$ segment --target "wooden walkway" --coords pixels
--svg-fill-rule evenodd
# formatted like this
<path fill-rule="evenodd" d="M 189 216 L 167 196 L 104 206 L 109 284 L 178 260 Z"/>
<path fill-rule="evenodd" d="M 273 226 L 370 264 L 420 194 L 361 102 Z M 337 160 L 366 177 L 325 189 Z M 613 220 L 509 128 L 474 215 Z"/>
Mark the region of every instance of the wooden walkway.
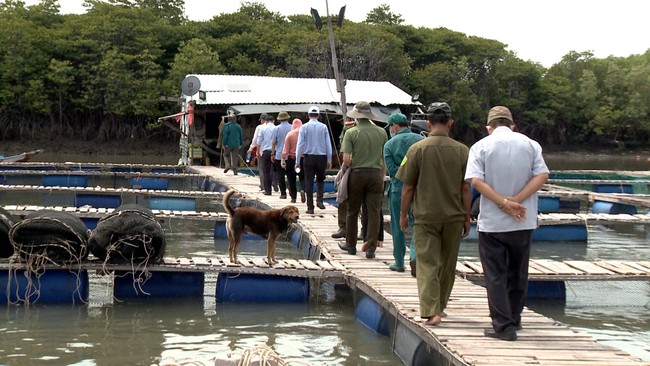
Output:
<path fill-rule="evenodd" d="M 21 217 L 25 216 L 31 213 L 45 209 L 69 213 L 82 218 L 94 218 L 98 219 L 111 213 L 116 210 L 112 208 L 73 207 L 51 206 L 19 205 L 7 205 L 2 207 L 7 211 L 13 215 Z M 225 212 L 205 211 L 189 211 L 167 210 L 154 210 L 150 210 L 158 219 L 187 219 L 198 220 L 225 221 L 228 217 Z"/>
<path fill-rule="evenodd" d="M 650 280 L 650 261 L 617 261 L 613 260 L 585 261 L 570 260 L 560 261 L 538 259 L 529 261 L 529 279 L 535 281 L 554 281 L 577 280 Z M 456 271 L 459 276 L 472 280 L 483 279 L 483 270 L 480 261 L 459 261 L 456 267 Z"/>
<path fill-rule="evenodd" d="M 117 171 L 89 170 L 67 170 L 63 171 L 59 170 L 1 170 L 2 166 L 0 166 L 0 176 L 6 177 L 7 176 L 74 176 L 101 177 L 143 178 L 173 178 L 177 179 L 192 178 L 202 178 L 202 175 L 182 172 L 168 172 L 164 171 L 160 172 Z"/>
<path fill-rule="evenodd" d="M 341 264 L 334 261 L 320 260 L 316 261 L 306 260 L 284 259 L 280 260 L 271 266 L 264 258 L 253 258 L 239 257 L 240 264 L 231 263 L 228 257 L 203 257 L 179 258 L 165 257 L 163 263 L 148 266 L 147 269 L 153 271 L 212 272 L 238 274 L 260 274 L 308 278 L 343 279 L 345 269 Z M 133 264 L 105 264 L 98 260 L 86 260 L 79 264 L 63 265 L 48 264 L 44 265 L 44 269 L 69 269 L 77 270 L 81 269 L 103 271 L 134 271 Z M 0 259 L 0 270 L 25 269 L 27 263 L 11 259 Z"/>
<path fill-rule="evenodd" d="M 49 193 L 56 192 L 78 194 L 112 195 L 127 196 L 137 195 L 142 196 L 200 198 L 205 198 L 221 200 L 223 196 L 222 192 L 217 192 L 193 190 L 192 191 L 171 189 L 172 190 L 123 188 L 90 187 L 72 187 L 52 186 L 30 185 L 0 185 L 0 192 L 40 192 Z"/>
<path fill-rule="evenodd" d="M 578 333 L 548 318 L 526 309 L 523 314 L 522 322 L 524 329 L 518 332 L 518 340 L 514 343 L 485 338 L 483 331 L 490 323 L 485 289 L 463 278 L 457 278 L 447 311 L 448 315 L 439 326 L 424 326 L 419 316 L 419 305 L 416 281 L 408 272 L 401 273 L 390 271 L 387 266 L 393 261 L 391 236 L 386 233 L 383 247 L 377 249 L 375 259 L 366 259 L 362 250 L 353 256 L 338 249 L 338 243 L 344 239 L 332 239 L 330 235 L 337 230 L 336 207 L 326 204 L 326 210 L 317 209 L 314 215 L 304 214 L 305 205 L 298 203 L 301 214 L 299 224 L 328 261 L 338 262 L 346 268 L 345 276 L 348 286 L 362 290 L 445 358 L 447 363 L 453 365 L 650 365 L 618 349 L 600 344 L 590 336 Z M 209 175 L 222 184 L 235 188 L 249 197 L 263 202 L 270 207 L 277 208 L 289 204 L 288 200 L 279 200 L 279 195 L 265 196 L 259 190 L 257 177 L 225 175 L 221 168 L 196 166 L 190 168 L 201 174 Z"/>
<path fill-rule="evenodd" d="M 650 215 L 644 214 L 631 215 L 627 214 L 573 214 L 554 213 L 550 214 L 538 214 L 539 225 L 560 225 L 583 224 L 597 225 L 638 224 L 646 225 L 650 223 Z M 2 207 L 14 215 L 23 216 L 36 211 L 47 209 L 70 213 L 83 218 L 99 218 L 115 210 L 111 208 L 73 207 L 27 205 L 7 205 Z M 155 216 L 163 219 L 170 218 L 207 220 L 218 220 L 227 218 L 227 214 L 222 212 L 210 211 L 153 210 L 152 211 Z M 161 191 L 141 190 L 137 192 L 125 189 L 123 193 L 157 196 L 207 198 L 216 201 L 215 205 L 220 205 L 222 194 L 214 192 L 197 192 L 193 195 L 189 193 L 184 197 L 185 191 Z M 385 223 L 390 224 L 390 216 L 384 215 Z M 283 204 L 288 204 L 288 200 L 283 200 Z M 83 190 L 83 192 L 91 192 L 91 190 Z M 166 194 L 163 192 L 171 192 Z"/>
<path fill-rule="evenodd" d="M 177 165 L 153 164 L 101 163 L 55 162 L 20 162 L 14 163 L 4 162 L 0 162 L 0 170 L 10 168 L 22 170 L 70 170 L 93 169 L 98 169 L 103 171 L 120 170 L 125 170 L 149 172 L 164 170 L 178 172 L 186 172 L 188 171 L 187 167 Z"/>
<path fill-rule="evenodd" d="M 590 202 L 599 201 L 632 205 L 646 208 L 650 208 L 650 195 L 644 194 L 607 193 L 600 193 L 552 184 L 547 183 L 542 188 L 539 194 L 543 197 L 555 197 L 580 200 L 585 200 Z"/>

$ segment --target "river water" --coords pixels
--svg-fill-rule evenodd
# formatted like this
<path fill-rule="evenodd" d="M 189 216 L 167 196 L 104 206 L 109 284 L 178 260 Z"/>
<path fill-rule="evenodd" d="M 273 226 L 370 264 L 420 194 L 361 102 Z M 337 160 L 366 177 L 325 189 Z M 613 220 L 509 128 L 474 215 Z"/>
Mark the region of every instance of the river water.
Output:
<path fill-rule="evenodd" d="M 33 305 L 29 307 L 8 305 L 0 316 L 0 365 L 142 365 L 175 364 L 211 365 L 214 358 L 241 353 L 254 347 L 270 347 L 285 360 L 297 360 L 314 365 L 402 365 L 401 361 L 391 352 L 392 339 L 377 334 L 357 322 L 354 317 L 353 295 L 347 290 L 325 285 L 307 304 L 217 304 L 214 295 L 214 278 L 206 278 L 206 296 L 193 301 L 149 301 L 138 303 L 123 303 L 113 300 L 110 280 L 92 274 L 89 304 L 78 306 Z M 597 338 L 602 342 L 622 349 L 646 360 L 650 360 L 650 283 L 646 281 L 572 281 L 567 283 L 567 302 L 536 302 L 527 304 L 534 310 Z M 534 243 L 532 258 L 594 260 L 601 259 L 650 260 L 650 239 L 645 227 L 632 225 L 615 227 L 589 226 L 589 243 Z M 212 256 L 225 254 L 227 241 L 212 237 L 212 222 L 175 220 L 162 223 L 167 233 L 167 254 L 171 256 Z M 578 155 L 547 156 L 550 169 L 600 169 L 643 170 L 648 168 L 644 157 Z M 254 240 L 243 243 L 241 256 L 265 256 L 264 242 Z M 477 243 L 469 241 L 462 244 L 459 259 L 477 260 Z M 278 244 L 278 258 L 299 258 L 300 254 L 288 242 Z M 44 156 L 43 161 L 91 161 L 78 156 L 52 157 Z M 92 157 L 97 162 L 133 162 L 132 158 Z M 174 163 L 172 158 L 161 163 Z"/>

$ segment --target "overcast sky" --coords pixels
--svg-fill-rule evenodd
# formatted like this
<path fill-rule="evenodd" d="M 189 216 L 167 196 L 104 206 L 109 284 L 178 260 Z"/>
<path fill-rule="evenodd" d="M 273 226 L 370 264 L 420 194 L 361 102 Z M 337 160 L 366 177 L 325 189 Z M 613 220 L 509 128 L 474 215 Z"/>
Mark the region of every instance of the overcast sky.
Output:
<path fill-rule="evenodd" d="M 447 1 L 415 0 L 328 0 L 330 14 L 337 14 L 341 6 L 346 5 L 346 19 L 358 22 L 365 20 L 367 13 L 381 4 L 388 4 L 392 12 L 401 15 L 407 24 L 432 28 L 444 27 L 467 34 L 497 40 L 504 43 L 522 59 L 537 62 L 547 67 L 558 62 L 569 51 L 592 51 L 596 57 L 603 58 L 610 55 L 625 56 L 644 53 L 650 46 L 650 1 L 644 0 L 591 1 L 583 0 L 451 0 Z M 186 15 L 192 20 L 207 20 L 218 14 L 235 12 L 240 6 L 240 0 L 185 0 Z M 262 0 L 268 9 L 285 15 L 308 14 L 311 7 L 318 10 L 322 17 L 326 12 L 326 0 Z M 83 0 L 59 0 L 62 13 L 84 13 Z M 34 4 L 38 0 L 26 0 L 27 5 Z"/>

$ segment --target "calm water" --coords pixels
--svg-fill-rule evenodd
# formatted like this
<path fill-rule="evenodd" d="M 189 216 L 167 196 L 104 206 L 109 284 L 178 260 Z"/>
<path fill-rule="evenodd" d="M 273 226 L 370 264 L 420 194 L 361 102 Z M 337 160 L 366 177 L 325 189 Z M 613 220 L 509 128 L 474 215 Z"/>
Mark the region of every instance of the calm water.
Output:
<path fill-rule="evenodd" d="M 232 352 L 236 354 L 257 346 L 269 346 L 286 360 L 292 359 L 316 365 L 348 365 L 371 364 L 400 365 L 401 361 L 391 352 L 391 339 L 377 334 L 357 322 L 354 318 L 353 298 L 350 292 L 326 286 L 307 304 L 290 305 L 230 304 L 215 304 L 213 278 L 206 280 L 206 297 L 195 301 L 171 302 L 120 303 L 112 300 L 110 283 L 104 279 L 92 280 L 90 304 L 82 306 L 55 306 L 7 307 L 0 317 L 0 364 L 15 365 L 115 365 L 119 364 L 148 365 L 173 362 L 207 364 L 216 356 L 223 357 Z M 647 281 L 587 282 L 567 282 L 567 303 L 539 302 L 529 304 L 533 309 L 645 360 L 650 360 L 650 285 Z M 534 243 L 533 258 L 594 260 L 599 259 L 650 260 L 650 235 L 643 226 L 614 227 L 590 226 L 589 243 Z M 212 239 L 212 223 L 177 220 L 163 223 L 168 241 L 167 251 L 170 256 L 204 256 L 223 255 L 226 251 L 227 241 Z M 645 170 L 649 165 L 643 157 L 614 156 L 558 154 L 546 157 L 550 169 L 592 169 Z M 95 157 L 91 160 L 70 156 L 49 160 L 48 156 L 40 156 L 51 161 L 134 162 L 132 158 Z M 242 255 L 263 257 L 265 249 L 262 241 L 248 241 L 243 244 Z M 462 244 L 460 259 L 476 260 L 478 256 L 475 241 Z M 279 243 L 278 258 L 301 256 L 287 243 Z M 175 158 L 171 158 L 162 163 L 175 163 Z"/>
<path fill-rule="evenodd" d="M 150 365 L 165 362 L 195 362 L 211 366 L 215 357 L 225 357 L 230 353 L 239 354 L 253 347 L 268 346 L 286 360 L 298 360 L 315 365 L 400 365 L 401 361 L 391 351 L 391 338 L 376 334 L 355 320 L 352 293 L 346 289 L 335 289 L 330 285 L 323 285 L 318 295 L 314 296 L 308 304 L 215 304 L 215 276 L 207 276 L 204 298 L 191 301 L 156 300 L 137 303 L 121 303 L 112 300 L 112 287 L 108 279 L 91 275 L 90 304 L 79 306 L 55 306 L 33 305 L 28 308 L 12 306 L 5 309 L 0 316 L 0 364 L 15 365 Z M 225 239 L 212 239 L 213 222 L 174 220 L 163 223 L 167 234 L 167 255 L 172 256 L 206 256 L 225 255 L 228 243 Z M 265 257 L 266 245 L 265 241 L 249 240 L 242 243 L 240 255 L 250 257 Z M 281 258 L 301 258 L 288 242 L 278 243 L 277 256 Z"/>

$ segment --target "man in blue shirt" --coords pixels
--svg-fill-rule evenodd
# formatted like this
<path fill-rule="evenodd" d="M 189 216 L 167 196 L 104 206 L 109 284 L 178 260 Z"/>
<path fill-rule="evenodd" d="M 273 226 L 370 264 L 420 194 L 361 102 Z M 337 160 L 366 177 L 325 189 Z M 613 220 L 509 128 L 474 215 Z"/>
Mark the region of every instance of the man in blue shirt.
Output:
<path fill-rule="evenodd" d="M 269 115 L 267 121 L 260 129 L 257 143 L 261 151 L 259 163 L 259 167 L 263 178 L 262 187 L 264 189 L 265 195 L 271 195 L 272 177 L 272 166 L 274 159 L 272 155 L 272 140 L 274 129 L 273 117 Z"/>
<path fill-rule="evenodd" d="M 300 166 L 301 159 L 305 158 L 303 163 L 305 180 L 305 189 L 307 201 L 307 214 L 314 214 L 313 189 L 314 177 L 317 183 L 317 206 L 321 209 L 325 209 L 323 201 L 325 174 L 327 169 L 331 168 L 332 160 L 332 149 L 330 135 L 327 126 L 318 120 L 320 113 L 319 108 L 315 106 L 311 106 L 308 110 L 309 121 L 301 127 L 298 138 L 296 153 L 296 166 Z"/>
<path fill-rule="evenodd" d="M 279 185 L 279 189 L 281 194 L 280 199 L 287 199 L 286 190 L 287 192 L 286 177 L 286 169 L 282 167 L 281 160 L 282 162 L 282 154 L 286 136 L 293 126 L 287 122 L 291 117 L 286 111 L 282 111 L 277 115 L 277 120 L 281 123 L 274 127 L 272 139 L 272 152 L 274 168 Z"/>

